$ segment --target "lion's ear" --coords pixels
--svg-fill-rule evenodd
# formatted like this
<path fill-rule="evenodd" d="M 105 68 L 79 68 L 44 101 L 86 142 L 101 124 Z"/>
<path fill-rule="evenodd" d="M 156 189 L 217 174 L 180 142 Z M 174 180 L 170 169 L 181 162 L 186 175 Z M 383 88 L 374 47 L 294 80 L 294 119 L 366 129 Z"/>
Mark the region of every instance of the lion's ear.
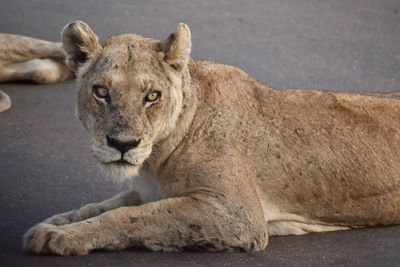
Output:
<path fill-rule="evenodd" d="M 189 27 L 185 23 L 180 23 L 175 33 L 172 33 L 166 40 L 162 42 L 163 51 L 165 54 L 164 61 L 168 64 L 173 68 L 178 71 L 182 70 L 186 65 L 189 59 L 190 54 L 191 50 L 191 35 Z"/>
<path fill-rule="evenodd" d="M 63 47 L 66 53 L 66 65 L 77 74 L 79 68 L 88 60 L 99 51 L 101 50 L 101 46 L 98 39 L 97 35 L 93 31 L 87 24 L 81 21 L 76 21 L 68 24 L 64 27 L 61 33 L 61 36 Z"/>

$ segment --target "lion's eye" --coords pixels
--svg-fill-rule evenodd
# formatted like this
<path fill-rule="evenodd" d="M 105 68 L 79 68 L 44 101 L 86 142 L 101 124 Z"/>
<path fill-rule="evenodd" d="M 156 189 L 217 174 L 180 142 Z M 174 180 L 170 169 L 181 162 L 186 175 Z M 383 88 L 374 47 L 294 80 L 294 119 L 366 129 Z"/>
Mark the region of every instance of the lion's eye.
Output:
<path fill-rule="evenodd" d="M 93 93 L 95 96 L 95 97 L 106 100 L 107 102 L 109 98 L 109 93 L 108 89 L 100 86 L 93 86 Z"/>
<path fill-rule="evenodd" d="M 145 101 L 149 103 L 154 103 L 158 101 L 159 101 L 159 100 L 161 96 L 161 92 L 159 91 L 153 91 L 149 93 L 148 93 L 145 98 Z"/>

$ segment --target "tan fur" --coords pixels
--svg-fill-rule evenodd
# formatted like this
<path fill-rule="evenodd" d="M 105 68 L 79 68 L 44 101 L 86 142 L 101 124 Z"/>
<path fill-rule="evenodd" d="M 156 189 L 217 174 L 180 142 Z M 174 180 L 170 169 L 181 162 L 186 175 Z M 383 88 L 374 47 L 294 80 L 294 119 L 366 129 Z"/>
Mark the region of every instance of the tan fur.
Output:
<path fill-rule="evenodd" d="M 73 73 L 67 68 L 63 62 L 65 58 L 64 52 L 60 43 L 55 43 L 28 37 L 16 35 L 0 33 L 0 82 L 19 81 L 31 81 L 40 84 L 44 84 L 58 82 L 73 77 Z M 11 102 L 9 98 L 5 93 L 0 91 L 0 112 L 7 110 L 11 107 Z"/>
<path fill-rule="evenodd" d="M 4 93 L 4 92 L 0 90 L 0 112 L 1 112 L 5 111 L 11 108 L 11 101 L 8 95 Z"/>
<path fill-rule="evenodd" d="M 138 175 L 142 182 L 149 181 L 160 193 L 158 197 L 145 199 L 132 191 L 128 201 L 126 195 L 70 213 L 58 215 L 30 229 L 24 239 L 24 249 L 38 253 L 52 253 L 62 255 L 84 255 L 95 249 L 119 250 L 138 245 L 154 250 L 174 251 L 183 249 L 260 251 L 266 248 L 269 235 L 284 235 L 393 224 L 400 223 L 400 102 L 392 98 L 329 92 L 292 90 L 276 91 L 256 81 L 237 68 L 209 62 L 191 60 L 189 56 L 191 45 L 189 28 L 183 24 L 165 41 L 160 42 L 131 34 L 112 37 L 101 46 L 91 29 L 81 21 L 66 26 L 62 36 L 78 79 L 78 112 L 80 118 L 92 137 L 95 153 L 105 170 L 118 179 L 126 179 Z M 122 141 L 141 139 L 141 143 L 123 154 L 106 143 L 106 136 L 111 133 Z M 160 102 L 150 106 L 143 100 L 147 93 L 156 89 L 162 92 Z M 93 84 L 109 89 L 109 99 L 101 102 L 93 94 Z M 127 163 L 116 163 L 123 158 Z"/>

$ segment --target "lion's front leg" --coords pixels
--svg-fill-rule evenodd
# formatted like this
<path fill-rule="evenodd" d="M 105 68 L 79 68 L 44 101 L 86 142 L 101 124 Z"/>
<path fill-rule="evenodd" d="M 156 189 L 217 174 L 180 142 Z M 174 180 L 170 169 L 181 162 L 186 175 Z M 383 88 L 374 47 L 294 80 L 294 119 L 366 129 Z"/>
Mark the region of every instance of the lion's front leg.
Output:
<path fill-rule="evenodd" d="M 91 203 L 86 205 L 80 209 L 55 215 L 45 220 L 44 223 L 48 224 L 57 225 L 62 225 L 69 224 L 75 222 L 79 222 L 90 218 L 95 217 L 103 213 L 120 207 L 127 206 L 140 205 L 141 201 L 138 195 L 135 191 L 126 191 L 118 194 L 112 198 L 99 203 Z"/>
<path fill-rule="evenodd" d="M 51 253 L 61 255 L 83 255 L 94 249 L 119 250 L 132 246 L 143 246 L 152 250 L 174 251 L 187 248 L 205 250 L 234 250 L 257 251 L 265 249 L 268 238 L 264 224 L 260 224 L 258 220 L 241 208 L 232 205 L 211 200 L 206 196 L 184 197 L 168 199 L 135 207 L 122 207 L 105 213 L 97 217 L 80 222 L 67 225 L 57 226 L 41 224 L 31 229 L 24 238 L 24 250 L 39 253 Z"/>

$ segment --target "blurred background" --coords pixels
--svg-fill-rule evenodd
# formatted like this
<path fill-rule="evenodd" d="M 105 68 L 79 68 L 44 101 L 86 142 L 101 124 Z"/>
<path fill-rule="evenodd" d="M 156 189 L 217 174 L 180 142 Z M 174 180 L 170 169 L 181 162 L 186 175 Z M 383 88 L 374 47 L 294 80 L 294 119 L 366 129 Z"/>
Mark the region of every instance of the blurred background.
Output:
<path fill-rule="evenodd" d="M 186 22 L 193 32 L 193 58 L 213 60 L 241 67 L 258 79 L 277 87 L 321 88 L 355 90 L 399 90 L 400 51 L 400 0 L 350 0 L 346 1 L 328 0 L 252 0 L 244 2 L 239 0 L 175 0 L 119 1 L 95 0 L 75 1 L 41 0 L 23 1 L 1 0 L 1 17 L 0 32 L 16 33 L 55 41 L 59 40 L 59 32 L 68 21 L 80 19 L 92 26 L 102 39 L 116 34 L 134 32 L 150 38 L 165 38 L 174 30 L 179 22 Z"/>
<path fill-rule="evenodd" d="M 191 29 L 193 43 L 192 58 L 210 60 L 240 67 L 258 80 L 277 88 L 300 88 L 363 92 L 379 92 L 400 90 L 400 0 L 394 0 L 215 0 L 114 1 L 98 0 L 72 1 L 49 0 L 0 0 L 0 32 L 25 35 L 58 42 L 61 29 L 70 21 L 79 19 L 88 23 L 103 40 L 108 36 L 131 32 L 157 39 L 165 38 L 174 31 L 179 22 L 186 22 Z M 0 266 L 75 265 L 79 266 L 116 265 L 204 266 L 261 265 L 269 264 L 275 266 L 323 265 L 394 266 L 400 262 L 400 227 L 392 227 L 310 235 L 294 237 L 271 238 L 269 248 L 265 253 L 251 254 L 183 253 L 179 254 L 153 253 L 137 250 L 115 253 L 97 253 L 81 258 L 36 257 L 21 254 L 21 236 L 29 227 L 54 214 L 77 208 L 89 202 L 99 201 L 109 197 L 120 190 L 113 182 L 97 170 L 96 162 L 90 150 L 89 140 L 75 115 L 75 88 L 72 80 L 64 83 L 40 86 L 28 84 L 1 84 L 0 89 L 9 94 L 13 102 L 12 110 L 0 114 Z"/>

